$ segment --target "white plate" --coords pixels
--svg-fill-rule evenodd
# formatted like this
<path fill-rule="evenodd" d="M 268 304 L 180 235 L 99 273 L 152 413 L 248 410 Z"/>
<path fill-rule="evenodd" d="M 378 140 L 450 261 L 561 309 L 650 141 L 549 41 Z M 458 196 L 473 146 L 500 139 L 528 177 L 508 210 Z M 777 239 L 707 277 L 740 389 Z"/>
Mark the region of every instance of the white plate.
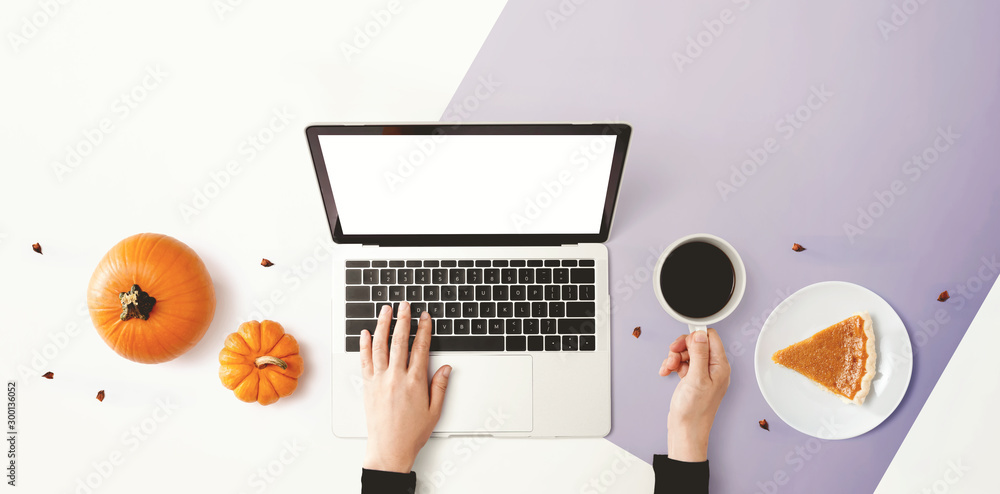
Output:
<path fill-rule="evenodd" d="M 798 431 L 822 439 L 846 439 L 868 432 L 890 416 L 905 395 L 912 374 L 912 349 L 907 331 L 901 319 L 888 303 L 872 291 L 852 283 L 831 281 L 810 285 L 794 293 L 775 308 L 762 327 L 755 350 L 755 371 L 761 393 L 778 417 Z M 866 310 L 871 314 L 877 348 L 876 374 L 870 392 L 862 406 L 848 403 L 797 372 L 774 363 L 771 358 L 774 352 L 806 338 L 854 313 Z"/>

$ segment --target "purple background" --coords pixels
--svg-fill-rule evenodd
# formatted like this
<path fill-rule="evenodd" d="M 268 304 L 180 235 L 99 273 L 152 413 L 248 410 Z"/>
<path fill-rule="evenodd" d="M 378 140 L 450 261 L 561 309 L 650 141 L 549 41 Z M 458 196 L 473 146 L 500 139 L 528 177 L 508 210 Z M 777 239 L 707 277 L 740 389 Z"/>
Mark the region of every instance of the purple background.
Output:
<path fill-rule="evenodd" d="M 929 2 L 893 26 L 893 2 L 696 1 L 664 2 L 610 1 L 562 2 L 564 20 L 549 22 L 561 3 L 510 0 L 451 103 L 467 103 L 467 121 L 626 121 L 635 128 L 611 240 L 613 427 L 608 439 L 647 461 L 666 450 L 666 414 L 676 378 L 660 378 L 656 373 L 670 341 L 687 330 L 664 313 L 655 300 L 649 276 L 658 251 L 680 236 L 701 231 L 720 235 L 739 249 L 748 269 L 747 293 L 738 311 L 717 326 L 730 352 L 732 384 L 716 420 L 710 447 L 713 492 L 764 492 L 776 475 L 789 478 L 776 492 L 871 492 L 877 484 L 996 277 L 996 270 L 982 260 L 1000 258 L 1000 177 L 996 157 L 1000 144 L 997 112 L 1000 3 L 985 1 Z M 914 349 L 914 372 L 908 393 L 894 415 L 873 431 L 852 440 L 815 442 L 784 424 L 766 404 L 755 381 L 752 353 L 761 323 L 780 299 L 807 285 L 824 280 L 844 280 L 864 285 L 884 297 L 906 322 Z M 780 148 L 724 200 L 718 188 L 747 157 L 747 150 L 760 147 L 771 137 Z M 721 33 L 680 71 L 672 58 L 726 9 L 732 10 Z M 904 188 L 862 234 L 849 238 L 844 229 L 898 179 Z M 834 93 L 808 119 L 792 136 L 777 121 L 807 102 L 813 86 Z M 916 178 L 906 161 L 933 146 L 940 127 L 961 136 Z M 487 100 L 474 100 L 475 88 L 486 75 L 502 84 Z M 936 332 L 931 321 L 938 310 L 948 318 Z M 820 450 L 807 459 L 795 450 L 807 446 Z M 942 305 L 935 297 L 946 288 L 953 298 Z M 879 20 L 899 29 L 882 36 Z M 794 241 L 809 249 L 799 254 L 789 249 Z M 771 423 L 770 433 L 757 427 L 763 417 Z M 644 327 L 641 339 L 630 336 L 636 325 Z"/>

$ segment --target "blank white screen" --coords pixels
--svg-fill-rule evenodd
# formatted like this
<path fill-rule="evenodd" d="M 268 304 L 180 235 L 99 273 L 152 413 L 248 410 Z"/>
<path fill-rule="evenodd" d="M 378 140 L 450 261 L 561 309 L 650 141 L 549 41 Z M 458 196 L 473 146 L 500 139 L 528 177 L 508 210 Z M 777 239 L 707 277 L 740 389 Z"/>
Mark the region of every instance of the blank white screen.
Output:
<path fill-rule="evenodd" d="M 616 136 L 612 135 L 320 135 L 319 140 L 344 235 L 447 234 L 599 234 L 610 176 Z"/>

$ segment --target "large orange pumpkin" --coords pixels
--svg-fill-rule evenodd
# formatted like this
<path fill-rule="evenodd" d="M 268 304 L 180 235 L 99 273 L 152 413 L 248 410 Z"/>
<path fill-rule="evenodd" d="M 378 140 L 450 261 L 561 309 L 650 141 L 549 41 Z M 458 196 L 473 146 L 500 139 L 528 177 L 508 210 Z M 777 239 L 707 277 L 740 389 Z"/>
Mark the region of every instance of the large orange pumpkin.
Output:
<path fill-rule="evenodd" d="M 252 402 L 256 401 L 262 405 L 269 405 L 281 398 L 290 395 L 297 387 L 298 378 L 303 372 L 303 360 L 299 353 L 299 346 L 294 337 L 285 333 L 283 327 L 277 322 L 266 320 L 262 322 L 252 321 L 242 323 L 237 332 L 229 334 L 219 355 L 220 368 L 219 375 L 222 382 L 227 389 L 233 390 L 237 398 L 245 402 Z"/>
<path fill-rule="evenodd" d="M 191 248 L 174 238 L 162 234 L 143 233 L 126 238 L 113 247 L 99 263 L 90 280 L 87 299 L 91 319 L 99 334 L 112 349 L 125 358 L 139 363 L 158 363 L 172 360 L 192 348 L 204 335 L 213 319 L 216 305 L 214 286 L 205 265 Z"/>

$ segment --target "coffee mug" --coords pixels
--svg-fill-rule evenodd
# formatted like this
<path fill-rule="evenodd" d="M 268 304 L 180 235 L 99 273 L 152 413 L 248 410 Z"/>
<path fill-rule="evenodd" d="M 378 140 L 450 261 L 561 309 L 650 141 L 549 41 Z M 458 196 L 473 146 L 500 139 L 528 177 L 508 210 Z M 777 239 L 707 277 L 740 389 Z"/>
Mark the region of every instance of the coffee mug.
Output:
<path fill-rule="evenodd" d="M 708 325 L 721 321 L 735 310 L 744 295 L 746 283 L 745 266 L 739 254 L 731 244 L 716 236 L 708 234 L 695 234 L 680 238 L 670 245 L 661 255 L 656 264 L 653 278 L 656 297 L 665 311 L 673 318 L 689 326 L 690 332 L 707 330 Z M 731 288 L 728 299 L 723 303 L 727 283 Z M 726 273 L 731 266 L 731 279 Z"/>

